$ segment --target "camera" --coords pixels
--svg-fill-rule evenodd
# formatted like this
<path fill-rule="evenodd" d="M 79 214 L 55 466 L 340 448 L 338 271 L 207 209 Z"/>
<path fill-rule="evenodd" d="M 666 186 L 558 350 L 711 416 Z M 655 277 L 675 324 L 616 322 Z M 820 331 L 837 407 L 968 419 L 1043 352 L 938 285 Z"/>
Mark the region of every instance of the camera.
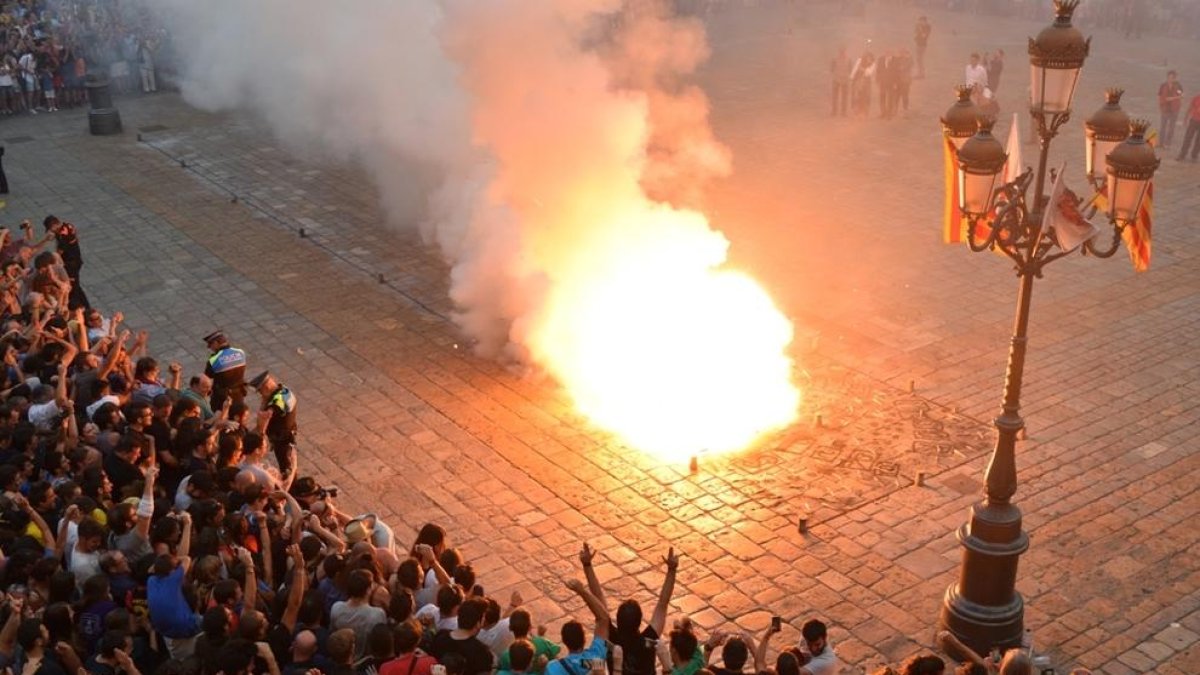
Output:
<path fill-rule="evenodd" d="M 782 624 L 782 618 L 779 616 L 773 616 L 771 620 L 771 626 L 773 631 L 777 632 L 781 630 Z"/>

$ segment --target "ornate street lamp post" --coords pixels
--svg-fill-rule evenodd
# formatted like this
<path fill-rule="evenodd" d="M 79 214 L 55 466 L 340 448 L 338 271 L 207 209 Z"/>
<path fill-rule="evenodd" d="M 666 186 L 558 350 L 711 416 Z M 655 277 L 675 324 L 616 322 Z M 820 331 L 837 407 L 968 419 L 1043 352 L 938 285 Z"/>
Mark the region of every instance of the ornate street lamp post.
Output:
<path fill-rule="evenodd" d="M 1014 263 L 1019 280 L 1017 307 L 1010 348 L 1001 414 L 995 420 L 997 441 L 986 470 L 985 498 L 972 507 L 969 521 L 957 531 L 963 554 L 959 578 L 946 592 L 939 622 L 962 642 L 981 654 L 996 646 L 1017 646 L 1023 637 L 1023 601 L 1015 586 L 1019 556 L 1029 548 L 1029 538 L 1022 528 L 1022 512 L 1012 501 L 1017 488 L 1015 445 L 1024 424 L 1019 409 L 1033 283 L 1047 264 L 1072 252 L 1061 248 L 1053 228 L 1042 221 L 1049 202 L 1045 190 L 1050 143 L 1070 117 L 1072 97 L 1091 42 L 1070 24 L 1079 0 L 1055 0 L 1056 21 L 1028 43 L 1032 69 L 1031 112 L 1041 147 L 1036 173 L 1027 169 L 1011 182 L 995 187 L 1007 158 L 1003 147 L 990 133 L 992 120 L 979 120 L 977 133 L 967 138 L 974 109 L 960 88 L 959 99 L 942 120 L 944 132 L 957 149 L 958 206 L 966 223 L 966 240 L 973 251 L 993 250 L 1002 252 Z M 1120 92 L 1109 91 L 1108 104 L 1087 124 L 1088 176 L 1095 190 L 1106 190 L 1113 238 L 1110 246 L 1101 247 L 1088 240 L 1078 247 L 1085 256 L 1110 257 L 1119 249 L 1122 231 L 1134 221 L 1159 160 L 1145 138 L 1146 122 L 1130 123 L 1119 107 Z M 1106 165 L 1107 181 L 1096 175 L 1096 164 Z M 1031 183 L 1035 183 L 1032 201 L 1027 196 Z"/>

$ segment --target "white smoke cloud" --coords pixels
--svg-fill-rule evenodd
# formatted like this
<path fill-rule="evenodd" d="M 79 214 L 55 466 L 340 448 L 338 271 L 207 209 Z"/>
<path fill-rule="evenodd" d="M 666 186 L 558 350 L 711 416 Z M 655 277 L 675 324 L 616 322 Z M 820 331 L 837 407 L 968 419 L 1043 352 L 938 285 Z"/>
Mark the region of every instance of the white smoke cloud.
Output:
<path fill-rule="evenodd" d="M 671 18 L 660 0 L 633 0 L 621 19 L 621 0 L 366 0 L 332 5 L 315 0 L 146 0 L 147 6 L 167 23 L 182 64 L 182 89 L 186 101 L 205 110 L 253 110 L 293 149 L 361 163 L 375 180 L 390 219 L 400 227 L 416 224 L 452 265 L 452 297 L 459 309 L 458 322 L 488 352 L 510 345 L 510 327 L 536 309 L 549 281 L 532 239 L 574 238 L 573 223 L 541 224 L 564 233 L 534 232 L 527 209 L 577 184 L 588 163 L 626 169 L 637 161 L 647 190 L 656 198 L 694 206 L 707 179 L 728 172 L 728 152 L 710 137 L 704 93 L 680 80 L 708 56 L 701 24 Z M 598 129 L 626 128 L 643 125 L 646 135 L 614 148 L 612 138 L 580 138 Z M 535 194 L 517 194 L 495 179 L 498 156 L 521 186 L 535 186 Z M 573 98 L 585 89 L 592 100 Z M 534 138 L 542 149 L 531 152 Z"/>
<path fill-rule="evenodd" d="M 502 354 L 543 368 L 564 384 L 584 413 L 638 447 L 673 454 L 742 447 L 760 433 L 793 420 L 799 400 L 785 351 L 793 330 L 762 289 L 748 277 L 722 269 L 729 243 L 695 208 L 708 181 L 729 171 L 730 155 L 710 134 L 706 97 L 685 79 L 708 55 L 701 24 L 672 18 L 661 0 L 609 0 L 362 0 L 334 5 L 313 0 L 164 0 L 160 3 L 182 53 L 186 100 L 206 108 L 247 108 L 259 113 L 281 138 L 299 148 L 315 144 L 339 158 L 361 162 L 377 183 L 391 218 L 402 225 L 419 214 L 422 230 L 449 261 L 456 320 L 486 354 Z M 420 199 L 413 199 L 414 176 L 433 175 Z"/>

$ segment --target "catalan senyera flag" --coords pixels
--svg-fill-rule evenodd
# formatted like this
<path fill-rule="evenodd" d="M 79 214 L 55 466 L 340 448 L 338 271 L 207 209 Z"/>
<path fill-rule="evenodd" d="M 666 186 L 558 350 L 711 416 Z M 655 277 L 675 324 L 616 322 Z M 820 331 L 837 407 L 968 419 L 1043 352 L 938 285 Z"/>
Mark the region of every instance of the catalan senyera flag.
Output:
<path fill-rule="evenodd" d="M 959 186 L 957 178 L 957 161 L 956 150 L 953 144 L 948 138 L 944 138 L 945 196 L 943 235 L 944 242 L 949 244 L 966 242 L 968 220 L 963 216 L 959 207 Z M 1006 150 L 1008 157 L 1002 175 L 1002 182 L 1006 183 L 1016 179 L 1022 171 L 1020 136 L 1018 115 L 1014 113 Z M 976 224 L 976 240 L 981 241 L 988 236 L 988 228 L 981 222 Z M 994 204 L 991 217 L 995 217 L 995 208 Z"/>
<path fill-rule="evenodd" d="M 1129 253 L 1132 264 L 1136 272 L 1146 272 L 1150 266 L 1152 249 L 1152 230 L 1154 185 L 1152 179 L 1148 186 L 1136 219 L 1122 231 L 1122 239 Z M 1108 201 L 1106 189 L 1095 197 L 1095 205 L 1099 211 L 1108 212 Z M 1153 147 L 1157 147 L 1158 135 L 1157 130 L 1151 130 L 1147 135 L 1146 140 Z"/>
<path fill-rule="evenodd" d="M 1152 179 L 1149 183 L 1137 217 L 1133 223 L 1123 231 L 1122 236 L 1129 253 L 1135 271 L 1142 272 L 1148 270 L 1151 260 L 1151 252 L 1154 186 Z M 1158 139 L 1158 132 L 1152 129 L 1147 136 L 1147 142 L 1153 147 L 1157 147 Z"/>
<path fill-rule="evenodd" d="M 962 243 L 966 236 L 965 228 L 967 222 L 962 213 L 959 206 L 959 186 L 957 178 L 957 158 L 956 149 L 950 139 L 943 137 L 944 148 L 945 198 L 943 236 L 944 242 L 948 244 Z"/>

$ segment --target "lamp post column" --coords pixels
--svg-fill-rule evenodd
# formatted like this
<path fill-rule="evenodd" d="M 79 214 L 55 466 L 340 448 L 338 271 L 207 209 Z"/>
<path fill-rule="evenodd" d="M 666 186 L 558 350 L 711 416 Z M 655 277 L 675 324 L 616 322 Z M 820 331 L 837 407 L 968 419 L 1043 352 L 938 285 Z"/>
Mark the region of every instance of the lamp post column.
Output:
<path fill-rule="evenodd" d="M 1011 501 L 1017 486 L 1015 451 L 1018 434 L 1025 424 L 1019 413 L 1019 401 L 1026 352 L 1027 332 L 1034 273 L 1026 269 L 1021 275 L 1017 308 L 1008 361 L 1002 414 L 994 420 L 998 433 L 997 442 L 987 467 L 985 500 L 973 505 L 969 523 L 958 529 L 957 536 L 964 550 L 959 581 L 947 590 L 941 615 L 941 624 L 976 653 L 984 654 L 994 646 L 1017 646 L 1023 637 L 1023 599 L 1015 589 L 1019 556 L 1029 548 L 1029 538 L 1022 528 L 1022 513 Z"/>

